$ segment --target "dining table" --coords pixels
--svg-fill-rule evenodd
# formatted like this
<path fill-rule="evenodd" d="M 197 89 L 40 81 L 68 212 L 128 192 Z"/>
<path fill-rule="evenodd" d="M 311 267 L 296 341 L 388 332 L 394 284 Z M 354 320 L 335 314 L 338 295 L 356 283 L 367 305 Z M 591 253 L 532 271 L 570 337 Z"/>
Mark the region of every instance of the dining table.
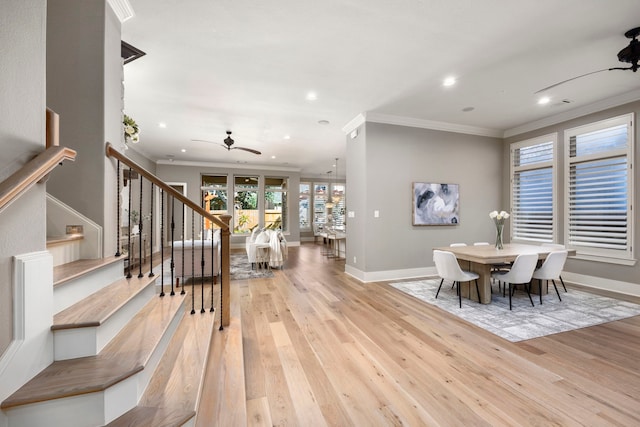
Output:
<path fill-rule="evenodd" d="M 448 251 L 454 254 L 463 269 L 477 273 L 479 276 L 478 282 L 482 304 L 489 304 L 491 301 L 491 270 L 493 266 L 507 263 L 510 264 L 520 255 L 533 253 L 538 254 L 539 264 L 552 252 L 566 250 L 569 256 L 577 254 L 574 249 L 566 249 L 528 244 L 512 243 L 506 243 L 502 249 L 498 249 L 492 245 L 479 245 L 434 247 L 434 250 Z M 470 292 L 470 287 L 468 282 L 460 287 L 463 297 L 477 300 L 476 292 Z M 535 287 L 532 286 L 531 292 L 536 293 L 541 292 L 546 294 L 546 287 L 539 286 Z"/>

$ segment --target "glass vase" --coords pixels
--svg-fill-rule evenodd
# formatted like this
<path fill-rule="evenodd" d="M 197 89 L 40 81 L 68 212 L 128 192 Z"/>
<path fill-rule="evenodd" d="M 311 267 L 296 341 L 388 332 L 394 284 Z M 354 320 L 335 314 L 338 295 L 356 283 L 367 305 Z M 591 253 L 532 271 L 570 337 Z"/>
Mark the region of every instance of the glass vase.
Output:
<path fill-rule="evenodd" d="M 503 224 L 496 224 L 497 233 L 496 237 L 495 246 L 496 249 L 503 249 Z"/>

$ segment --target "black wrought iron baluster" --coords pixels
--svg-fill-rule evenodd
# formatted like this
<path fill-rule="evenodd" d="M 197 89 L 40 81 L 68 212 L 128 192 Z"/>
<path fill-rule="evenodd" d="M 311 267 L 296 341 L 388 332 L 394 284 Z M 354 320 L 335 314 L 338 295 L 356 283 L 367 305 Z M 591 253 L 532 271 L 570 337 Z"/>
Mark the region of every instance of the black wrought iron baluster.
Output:
<path fill-rule="evenodd" d="M 212 223 L 211 228 L 211 307 L 208 311 L 215 311 L 215 308 L 213 308 L 213 285 L 216 280 L 216 276 L 217 276 L 215 267 L 213 263 L 215 258 L 214 255 L 216 252 L 220 256 L 220 250 L 216 250 L 215 241 L 215 237 L 216 233 Z"/>
<path fill-rule="evenodd" d="M 143 250 L 143 178 L 141 174 L 140 177 L 139 212 L 139 233 L 138 237 L 139 241 L 139 271 L 138 278 L 144 277 L 142 272 L 142 268 L 143 256 L 142 258 Z"/>
<path fill-rule="evenodd" d="M 161 199 L 160 208 L 161 215 L 160 222 L 160 247 L 161 251 L 160 255 L 161 259 L 161 290 L 160 297 L 165 296 L 164 289 L 164 229 L 164 191 L 161 187 L 160 194 Z"/>
<path fill-rule="evenodd" d="M 121 250 L 120 233 L 121 229 L 120 228 L 121 220 L 120 213 L 121 209 L 120 192 L 121 192 L 120 185 L 120 160 L 117 160 L 117 187 L 116 194 L 117 204 L 117 208 L 116 235 L 117 233 L 116 242 L 117 246 L 115 256 L 117 257 L 121 256 L 120 248 Z"/>
<path fill-rule="evenodd" d="M 183 201 L 182 208 L 182 234 L 181 232 L 182 238 L 182 262 L 181 267 L 182 265 L 181 277 L 183 282 L 182 285 L 181 295 L 184 295 L 186 293 L 184 280 L 185 274 L 185 249 L 184 251 L 185 245 L 185 205 Z"/>
<path fill-rule="evenodd" d="M 194 212 L 192 209 L 191 222 L 191 249 L 192 247 L 191 254 L 191 270 L 192 274 L 191 279 L 192 290 L 191 293 L 192 307 L 191 314 L 195 314 L 195 302 L 194 285 L 195 281 L 193 276 L 195 271 L 195 253 L 194 230 L 195 232 L 194 225 Z"/>
<path fill-rule="evenodd" d="M 150 207 L 150 228 L 149 232 L 150 236 L 150 271 L 148 277 L 154 277 L 153 268 L 153 253 L 154 249 L 153 242 L 154 226 L 153 228 L 154 222 L 154 184 L 155 183 L 151 182 Z"/>
<path fill-rule="evenodd" d="M 131 201 L 132 195 L 131 186 L 132 188 L 131 182 L 132 170 L 129 166 L 128 173 L 128 179 L 129 177 L 128 184 L 129 188 L 128 195 L 128 207 L 127 211 L 128 217 L 127 225 L 128 223 L 127 254 L 128 260 L 127 273 L 126 278 L 132 278 L 131 269 L 132 265 L 131 234 L 132 229 L 131 206 Z"/>
<path fill-rule="evenodd" d="M 171 275 L 171 290 L 170 295 L 173 296 L 175 295 L 174 286 L 174 270 L 175 266 L 174 261 L 174 238 L 175 222 L 174 218 L 175 204 L 175 198 L 171 196 L 171 261 L 170 265 Z"/>
<path fill-rule="evenodd" d="M 201 311 L 199 312 L 203 313 L 205 312 L 204 305 L 204 268 L 205 264 L 204 251 L 205 242 L 204 223 L 204 216 L 201 215 Z"/>

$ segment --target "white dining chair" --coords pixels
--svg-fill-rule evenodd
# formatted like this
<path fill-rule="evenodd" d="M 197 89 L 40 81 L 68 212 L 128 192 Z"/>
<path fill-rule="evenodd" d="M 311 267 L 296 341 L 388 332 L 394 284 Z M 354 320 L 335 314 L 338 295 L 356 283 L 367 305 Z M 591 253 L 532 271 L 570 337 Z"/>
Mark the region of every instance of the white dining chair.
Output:
<path fill-rule="evenodd" d="M 453 247 L 463 247 L 468 245 L 465 243 L 452 243 L 448 246 Z"/>
<path fill-rule="evenodd" d="M 473 246 L 488 246 L 491 244 L 488 242 L 474 242 Z"/>
<path fill-rule="evenodd" d="M 436 294 L 436 300 L 438 296 L 444 280 L 452 280 L 457 289 L 457 293 L 459 298 L 459 306 L 462 306 L 461 300 L 462 301 L 460 285 L 461 282 L 470 282 L 474 279 L 479 302 L 481 303 L 481 299 L 479 291 L 478 282 L 479 275 L 473 272 L 466 271 L 462 270 L 455 255 L 451 252 L 446 251 L 434 250 L 433 258 L 438 274 L 442 278 Z"/>
<path fill-rule="evenodd" d="M 558 279 L 566 261 L 568 255 L 567 251 L 556 251 L 549 254 L 540 268 L 535 270 L 532 276 L 533 279 L 537 279 L 539 282 L 540 303 L 542 304 L 542 280 L 546 281 L 547 287 L 548 290 L 548 281 L 551 280 L 560 301 L 562 301 L 558 289 L 554 280 Z"/>
<path fill-rule="evenodd" d="M 514 286 L 523 285 L 533 307 L 534 305 L 530 292 L 529 285 L 531 281 L 533 273 L 536 267 L 539 254 L 533 253 L 531 254 L 522 254 L 517 257 L 512 265 L 510 270 L 506 272 L 500 272 L 492 273 L 492 277 L 504 283 L 503 290 L 503 297 L 506 290 L 507 282 L 509 286 L 509 303 L 510 311 L 512 308 L 512 296 L 515 289 Z"/>
<path fill-rule="evenodd" d="M 566 249 L 564 245 L 560 244 L 548 243 L 542 243 L 541 246 L 546 247 L 558 249 Z M 559 279 L 562 285 L 565 292 L 567 292 L 567 289 L 563 280 L 561 276 L 559 276 Z"/>

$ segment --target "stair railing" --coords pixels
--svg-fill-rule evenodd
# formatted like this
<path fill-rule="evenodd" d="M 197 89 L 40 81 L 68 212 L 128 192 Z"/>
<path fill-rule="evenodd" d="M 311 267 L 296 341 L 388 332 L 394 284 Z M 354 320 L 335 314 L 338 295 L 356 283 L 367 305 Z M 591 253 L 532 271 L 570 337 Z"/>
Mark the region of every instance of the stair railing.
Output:
<path fill-rule="evenodd" d="M 200 312 L 205 313 L 205 240 L 206 230 L 204 229 L 205 219 L 216 225 L 220 230 L 220 331 L 230 323 L 230 227 L 231 215 L 213 215 L 198 204 L 194 202 L 117 150 L 110 143 L 106 143 L 106 156 L 117 160 L 117 216 L 116 239 L 117 243 L 116 256 L 122 255 L 120 248 L 120 212 L 122 207 L 120 203 L 120 193 L 121 189 L 120 178 L 123 174 L 129 181 L 130 188 L 127 212 L 131 213 L 134 202 L 139 213 L 136 218 L 138 229 L 138 277 L 143 277 L 143 245 L 142 238 L 144 217 L 149 216 L 151 228 L 148 235 L 153 236 L 153 225 L 157 224 L 161 234 L 160 251 L 160 275 L 161 297 L 165 296 L 165 280 L 164 276 L 165 248 L 169 254 L 170 284 L 170 295 L 174 296 L 179 283 L 174 282 L 176 251 L 175 244 L 180 243 L 181 253 L 177 254 L 182 260 L 182 277 L 184 278 L 184 266 L 185 234 L 181 232 L 181 242 L 175 240 L 176 203 L 182 211 L 182 228 L 185 229 L 185 207 L 191 210 L 191 273 L 191 315 L 196 312 L 195 292 L 196 277 L 196 253 L 200 259 Z M 212 231 L 211 246 L 211 304 L 208 311 L 214 312 L 213 290 L 218 275 L 214 270 L 215 262 L 214 258 L 216 242 Z M 127 251 L 128 255 L 127 278 L 131 278 L 134 258 L 131 239 L 132 234 L 130 229 L 127 238 Z M 143 205 L 143 178 L 150 182 L 150 202 L 149 215 L 142 215 L 146 210 Z M 137 173 L 140 177 L 139 200 L 131 201 L 131 180 Z M 156 186 L 160 194 L 160 213 L 154 212 L 153 201 L 153 193 Z M 150 268 L 149 277 L 153 277 L 153 246 L 151 246 L 149 264 Z M 197 215 L 201 239 L 195 240 L 196 230 L 194 224 Z M 170 247 L 165 247 L 165 238 L 168 239 Z M 130 216 L 128 223 L 131 230 L 132 220 Z M 185 293 L 183 281 L 181 294 Z M 167 211 L 170 218 L 164 218 Z M 157 214 L 160 219 L 153 219 Z M 121 168 L 121 163 L 127 167 Z"/>

